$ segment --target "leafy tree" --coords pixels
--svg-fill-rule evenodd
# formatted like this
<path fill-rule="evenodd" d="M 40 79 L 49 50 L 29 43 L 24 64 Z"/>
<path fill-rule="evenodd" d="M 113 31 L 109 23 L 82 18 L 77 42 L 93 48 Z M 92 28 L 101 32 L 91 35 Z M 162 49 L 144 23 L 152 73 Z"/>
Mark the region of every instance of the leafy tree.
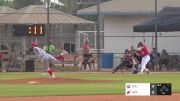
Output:
<path fill-rule="evenodd" d="M 12 1 L 4 0 L 0 0 L 0 6 L 5 6 L 12 7 L 13 6 L 13 2 Z"/>
<path fill-rule="evenodd" d="M 41 0 L 13 0 L 13 8 L 17 9 L 30 5 L 37 5 L 42 4 Z"/>
<path fill-rule="evenodd" d="M 53 7 L 60 10 L 65 12 L 68 13 L 73 13 L 73 14 L 77 12 L 77 10 L 85 8 L 96 5 L 96 1 L 98 0 L 82 0 L 80 1 L 84 1 L 80 4 L 77 3 L 81 0 L 58 0 L 66 5 L 63 6 L 55 5 Z M 104 2 L 109 1 L 111 0 L 101 0 L 101 2 Z M 88 3 L 82 3 L 84 2 L 90 2 Z"/>
<path fill-rule="evenodd" d="M 64 6 L 57 5 L 55 4 L 51 4 L 52 6 L 50 7 L 57 9 L 66 13 L 67 13 L 78 16 L 76 13 L 77 11 L 78 10 L 92 6 L 97 5 L 96 2 L 98 0 L 82 0 L 80 1 L 84 1 L 80 4 L 77 3 L 81 0 L 58 0 L 64 4 Z M 81 16 L 82 18 L 90 20 L 95 21 L 97 20 L 96 16 Z M 110 1 L 112 0 L 101 0 L 101 2 L 105 2 Z M 85 3 L 85 2 L 89 2 L 90 3 Z"/>

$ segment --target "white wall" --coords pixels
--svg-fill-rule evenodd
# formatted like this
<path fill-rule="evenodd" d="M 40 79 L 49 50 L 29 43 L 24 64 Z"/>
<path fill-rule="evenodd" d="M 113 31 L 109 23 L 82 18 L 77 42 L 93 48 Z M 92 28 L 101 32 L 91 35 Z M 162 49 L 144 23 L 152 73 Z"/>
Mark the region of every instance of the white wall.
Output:
<path fill-rule="evenodd" d="M 145 35 L 146 36 L 151 36 L 155 34 L 153 33 L 144 33 L 146 34 L 141 33 L 133 32 L 133 26 L 145 20 L 152 18 L 153 17 L 141 16 L 105 16 L 104 19 L 104 26 L 105 36 L 141 36 Z M 122 53 L 126 48 L 130 49 L 131 45 L 137 46 L 138 42 L 144 42 L 144 37 L 105 37 L 104 50 L 105 52 Z M 180 42 L 180 37 L 172 38 L 167 38 L 161 37 L 159 38 L 158 39 L 158 51 L 162 51 L 160 50 L 165 49 L 169 52 L 180 52 L 180 47 L 178 47 L 178 45 Z M 154 48 L 154 40 L 151 38 L 153 37 L 145 37 L 145 41 L 146 45 L 148 45 L 150 52 L 153 46 Z M 160 34 L 163 36 L 166 35 L 180 35 L 180 32 L 175 32 L 177 33 L 164 33 Z"/>
<path fill-rule="evenodd" d="M 180 53 L 180 37 L 159 37 L 158 40 L 158 45 L 159 51 L 162 51 L 162 49 L 166 49 L 168 51 L 166 52 L 175 53 Z M 163 36 L 172 35 L 173 36 L 177 36 L 175 35 L 180 36 L 180 32 L 173 32 L 165 33 L 165 32 L 160 34 Z"/>

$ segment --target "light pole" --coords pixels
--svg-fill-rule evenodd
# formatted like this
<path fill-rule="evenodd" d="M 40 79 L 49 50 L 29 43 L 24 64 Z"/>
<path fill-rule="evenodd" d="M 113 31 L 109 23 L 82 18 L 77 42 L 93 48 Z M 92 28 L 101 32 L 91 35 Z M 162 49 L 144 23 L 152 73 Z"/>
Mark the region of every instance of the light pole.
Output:
<path fill-rule="evenodd" d="M 96 37 L 96 41 L 97 55 L 97 69 L 100 70 L 100 47 L 101 49 L 100 44 L 101 44 L 100 41 L 101 37 L 100 39 L 101 35 L 100 37 L 101 33 L 100 35 L 101 31 L 100 32 L 101 28 L 101 19 L 100 6 L 101 0 L 96 0 L 96 2 L 91 1 L 87 2 L 82 0 L 79 0 L 78 4 L 92 4 L 96 3 L 97 7 L 97 15 L 96 30 L 97 32 Z"/>
<path fill-rule="evenodd" d="M 155 0 L 155 47 L 156 57 L 155 58 L 157 63 L 158 57 L 158 39 L 156 38 L 158 38 L 157 34 L 158 28 L 158 24 L 157 11 L 157 0 Z"/>
<path fill-rule="evenodd" d="M 157 12 L 157 0 L 155 0 L 155 43 L 156 53 L 158 50 L 157 46 L 158 48 L 157 40 L 157 36 L 158 38 L 157 34 L 158 28 L 157 29 L 158 25 Z"/>
<path fill-rule="evenodd" d="M 101 0 L 97 0 L 97 35 L 96 39 L 97 45 L 97 62 L 98 72 L 100 69 L 100 32 L 101 28 L 100 24 L 101 18 L 100 20 L 101 16 L 100 11 L 100 6 Z"/>
<path fill-rule="evenodd" d="M 49 52 L 49 6 L 50 0 L 47 0 L 47 18 L 46 31 L 46 40 L 47 46 L 46 49 L 47 47 L 47 52 Z"/>

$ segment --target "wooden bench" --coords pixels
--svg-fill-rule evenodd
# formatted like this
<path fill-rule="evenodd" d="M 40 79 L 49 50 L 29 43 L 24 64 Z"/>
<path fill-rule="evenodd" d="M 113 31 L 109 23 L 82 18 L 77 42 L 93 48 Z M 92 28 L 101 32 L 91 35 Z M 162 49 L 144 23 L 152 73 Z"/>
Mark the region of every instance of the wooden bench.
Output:
<path fill-rule="evenodd" d="M 96 54 L 93 54 L 93 61 L 95 62 L 91 63 L 91 69 L 94 69 L 95 71 L 96 67 L 95 67 L 95 64 L 97 64 L 97 58 L 96 58 L 97 57 Z M 79 61 L 79 67 L 81 67 L 82 63 L 84 61 L 83 54 L 82 54 L 78 56 L 77 60 Z M 80 68 L 79 69 L 80 69 Z"/>
<path fill-rule="evenodd" d="M 83 60 L 83 55 L 81 54 L 67 54 L 63 56 L 63 60 L 57 64 L 54 64 L 55 67 L 61 67 L 67 70 L 70 70 L 70 67 L 73 67 L 72 71 L 73 70 L 78 70 L 82 63 L 84 59 Z M 94 62 L 95 60 L 95 63 L 97 63 L 97 59 L 95 58 Z"/>
<path fill-rule="evenodd" d="M 57 67 L 61 66 L 63 68 L 67 68 L 68 71 L 68 68 L 73 66 L 74 68 L 78 68 L 78 66 L 79 62 L 77 58 L 78 58 L 78 55 L 76 54 L 65 54 L 63 57 L 62 61 L 57 64 L 54 64 L 56 68 Z"/>

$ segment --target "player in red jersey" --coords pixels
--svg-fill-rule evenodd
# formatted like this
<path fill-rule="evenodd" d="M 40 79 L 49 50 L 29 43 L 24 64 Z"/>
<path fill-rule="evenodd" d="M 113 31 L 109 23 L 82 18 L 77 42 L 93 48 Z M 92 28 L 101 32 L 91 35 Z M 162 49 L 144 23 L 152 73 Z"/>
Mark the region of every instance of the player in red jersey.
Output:
<path fill-rule="evenodd" d="M 137 74 L 143 74 L 144 70 L 145 71 L 148 73 L 149 73 L 149 69 L 146 68 L 147 63 L 150 61 L 150 58 L 148 50 L 146 45 L 144 45 L 141 41 L 140 43 L 139 41 L 138 46 L 136 50 L 137 51 L 139 51 L 142 58 L 141 63 L 141 71 Z"/>

